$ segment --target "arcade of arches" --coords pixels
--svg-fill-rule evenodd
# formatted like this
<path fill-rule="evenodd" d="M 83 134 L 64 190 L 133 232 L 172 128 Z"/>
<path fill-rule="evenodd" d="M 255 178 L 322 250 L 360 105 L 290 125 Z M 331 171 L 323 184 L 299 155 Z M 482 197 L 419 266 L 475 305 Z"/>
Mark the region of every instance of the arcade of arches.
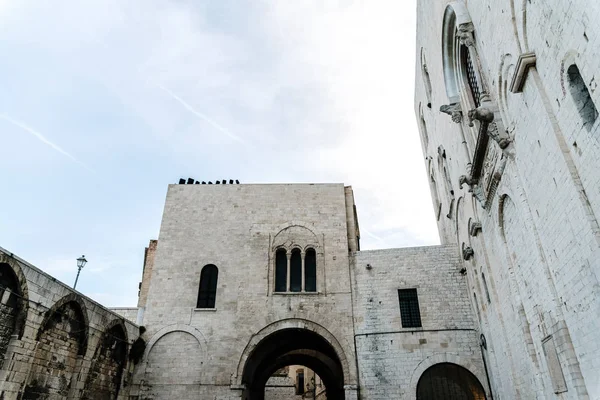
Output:
<path fill-rule="evenodd" d="M 138 332 L 138 327 L 74 291 L 11 254 L 7 254 L 0 249 L 0 398 L 25 400 L 32 399 L 79 399 L 94 400 L 115 399 L 124 392 L 128 363 L 128 353 L 130 345 L 128 332 Z"/>

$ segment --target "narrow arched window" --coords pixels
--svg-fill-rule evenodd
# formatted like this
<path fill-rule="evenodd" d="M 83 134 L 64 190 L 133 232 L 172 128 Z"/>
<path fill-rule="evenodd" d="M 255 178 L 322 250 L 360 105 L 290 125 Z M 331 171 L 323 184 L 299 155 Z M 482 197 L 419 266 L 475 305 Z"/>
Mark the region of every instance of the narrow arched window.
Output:
<path fill-rule="evenodd" d="M 485 276 L 486 275 L 482 272 L 481 274 L 484 288 L 488 304 L 489 303 L 491 303 L 491 301 L 489 292 Z"/>
<path fill-rule="evenodd" d="M 316 252 L 313 248 L 306 249 L 305 260 L 305 292 L 317 292 L 316 283 Z"/>
<path fill-rule="evenodd" d="M 476 294 L 474 293 L 473 293 L 475 305 L 476 310 L 479 322 L 480 320 L 481 322 L 481 316 L 480 312 L 479 305 Z"/>
<path fill-rule="evenodd" d="M 287 291 L 287 253 L 285 249 L 279 249 L 276 251 L 275 262 L 275 292 L 283 292 Z"/>
<path fill-rule="evenodd" d="M 204 266 L 201 272 L 199 291 L 198 299 L 197 304 L 197 308 L 215 308 L 216 294 L 218 274 L 218 268 L 214 265 L 211 264 Z"/>
<path fill-rule="evenodd" d="M 432 88 L 429 74 L 427 64 L 424 53 L 423 49 L 420 50 L 422 55 L 421 60 L 421 69 L 424 86 L 426 94 L 427 102 L 427 107 L 431 109 L 432 107 L 432 99 L 431 101 L 432 93 Z"/>
<path fill-rule="evenodd" d="M 568 68 L 567 73 L 570 91 L 577 108 L 585 126 L 588 131 L 591 130 L 599 114 L 597 109 L 591 97 L 590 93 L 576 64 L 573 64 Z"/>
<path fill-rule="evenodd" d="M 290 292 L 300 292 L 302 289 L 302 258 L 300 249 L 296 249 L 298 248 L 292 250 L 290 262 Z"/>

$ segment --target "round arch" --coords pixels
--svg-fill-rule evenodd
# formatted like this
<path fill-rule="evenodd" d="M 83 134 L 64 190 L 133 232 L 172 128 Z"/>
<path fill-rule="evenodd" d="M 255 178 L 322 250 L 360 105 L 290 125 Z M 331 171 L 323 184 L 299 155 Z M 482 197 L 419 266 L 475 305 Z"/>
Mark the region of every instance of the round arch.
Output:
<path fill-rule="evenodd" d="M 421 376 L 417 384 L 417 400 L 443 400 L 447 399 L 462 400 L 486 400 L 486 396 L 484 388 L 475 375 L 465 368 L 457 364 L 451 363 L 439 363 L 428 368 Z"/>
<path fill-rule="evenodd" d="M 175 324 L 166 326 L 161 329 L 154 334 L 146 346 L 144 351 L 143 360 L 147 360 L 149 354 L 152 349 L 157 342 L 164 336 L 169 333 L 180 331 L 181 332 L 185 332 L 195 337 L 201 349 L 203 356 L 207 355 L 206 354 L 207 348 L 207 342 L 200 330 L 197 329 L 188 325 L 180 324 Z"/>
<path fill-rule="evenodd" d="M 442 58 L 444 79 L 447 96 L 450 103 L 456 103 L 460 102 L 460 94 L 459 85 L 457 81 L 456 71 L 458 61 L 456 57 L 457 51 L 456 31 L 459 26 L 468 24 L 472 26 L 472 21 L 468 11 L 465 5 L 462 1 L 453 1 L 446 6 L 443 17 L 442 36 Z"/>
<path fill-rule="evenodd" d="M 243 400 L 262 400 L 264 395 L 264 386 L 273 372 L 286 365 L 303 365 L 315 371 L 323 380 L 327 388 L 328 398 L 334 399 L 344 399 L 344 386 L 351 378 L 347 359 L 343 350 L 337 339 L 326 329 L 320 325 L 310 321 L 299 319 L 288 319 L 273 323 L 264 328 L 252 337 L 243 351 L 238 364 L 237 375 L 232 378 L 232 384 L 244 388 Z"/>
<path fill-rule="evenodd" d="M 437 364 L 454 364 L 466 370 L 476 378 L 479 383 L 483 382 L 487 382 L 483 369 L 483 365 L 480 359 L 474 357 L 470 358 L 462 357 L 456 354 L 446 353 L 441 353 L 427 358 L 421 361 L 415 369 L 412 374 L 406 398 L 408 400 L 417 400 L 417 389 L 418 383 L 425 371 Z M 489 391 L 485 385 L 484 390 L 486 398 L 489 397 Z"/>
<path fill-rule="evenodd" d="M 293 222 L 280 226 L 277 233 L 273 237 L 272 244 L 271 242 L 272 251 L 274 251 L 278 248 L 286 248 L 288 251 L 295 246 L 302 248 L 309 246 L 313 247 L 317 249 L 320 248 L 320 242 L 318 236 L 304 223 Z"/>

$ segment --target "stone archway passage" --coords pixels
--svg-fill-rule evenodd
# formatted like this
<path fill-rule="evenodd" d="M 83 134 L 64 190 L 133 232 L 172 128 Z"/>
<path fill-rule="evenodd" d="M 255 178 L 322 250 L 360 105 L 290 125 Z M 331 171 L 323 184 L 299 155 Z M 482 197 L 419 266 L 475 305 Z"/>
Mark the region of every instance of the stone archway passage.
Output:
<path fill-rule="evenodd" d="M 313 370 L 322 379 L 327 391 L 327 400 L 344 400 L 344 377 L 343 370 L 340 360 L 333 347 L 322 337 L 316 333 L 307 329 L 295 328 L 289 328 L 275 332 L 261 340 L 256 346 L 245 363 L 242 381 L 246 388 L 242 397 L 243 400 L 264 400 L 265 386 L 268 379 L 276 370 L 289 365 L 302 365 Z"/>
<path fill-rule="evenodd" d="M 417 400 L 486 400 L 485 392 L 480 382 L 470 371 L 458 365 L 450 363 L 441 363 L 432 366 L 425 371 L 420 378 L 417 385 Z"/>

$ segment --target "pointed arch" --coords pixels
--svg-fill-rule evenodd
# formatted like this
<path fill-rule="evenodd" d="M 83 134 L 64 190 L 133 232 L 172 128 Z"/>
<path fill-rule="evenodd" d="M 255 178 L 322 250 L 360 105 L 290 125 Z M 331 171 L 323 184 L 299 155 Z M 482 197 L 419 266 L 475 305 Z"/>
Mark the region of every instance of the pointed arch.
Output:
<path fill-rule="evenodd" d="M 480 382 L 487 382 L 482 361 L 480 357 L 473 356 L 472 358 L 468 358 L 450 353 L 440 353 L 426 358 L 420 362 L 413 372 L 410 381 L 409 387 L 406 398 L 409 400 L 417 400 L 417 391 L 418 383 L 424 373 L 430 368 L 439 364 L 451 363 L 467 370 L 471 374 Z M 489 398 L 489 384 L 483 388 Z"/>
<path fill-rule="evenodd" d="M 90 370 L 86 379 L 82 399 L 89 400 L 101 398 L 106 399 L 116 399 L 120 390 L 123 374 L 127 361 L 128 340 L 126 327 L 122 319 L 115 319 L 106 326 L 94 353 Z"/>
<path fill-rule="evenodd" d="M 66 399 L 77 378 L 77 370 L 81 367 L 80 360 L 87 352 L 88 320 L 85 305 L 80 297 L 76 293 L 71 293 L 58 301 L 45 315 L 36 337 L 37 342 L 35 347 L 31 366 L 23 392 L 23 399 L 37 398 L 40 392 L 45 393 L 51 398 Z"/>
<path fill-rule="evenodd" d="M 15 323 L 13 331 L 13 334 L 16 334 L 19 339 L 23 336 L 29 309 L 29 300 L 27 280 L 17 261 L 13 258 L 4 253 L 0 253 L 0 265 L 5 265 L 6 273 L 12 275 L 12 279 L 15 279 L 18 287 L 15 288 L 14 294 L 15 304 L 17 311 L 15 315 Z M 2 298 L 0 295 L 0 301 Z"/>
<path fill-rule="evenodd" d="M 42 334 L 55 322 L 65 316 L 64 310 L 69 307 L 73 310 L 74 316 L 78 319 L 74 321 L 69 317 L 73 323 L 79 325 L 78 327 L 73 326 L 74 332 L 77 338 L 79 355 L 85 355 L 87 350 L 89 327 L 89 322 L 86 305 L 81 297 L 75 293 L 70 293 L 59 300 L 46 312 L 36 336 L 36 340 L 39 340 Z"/>

